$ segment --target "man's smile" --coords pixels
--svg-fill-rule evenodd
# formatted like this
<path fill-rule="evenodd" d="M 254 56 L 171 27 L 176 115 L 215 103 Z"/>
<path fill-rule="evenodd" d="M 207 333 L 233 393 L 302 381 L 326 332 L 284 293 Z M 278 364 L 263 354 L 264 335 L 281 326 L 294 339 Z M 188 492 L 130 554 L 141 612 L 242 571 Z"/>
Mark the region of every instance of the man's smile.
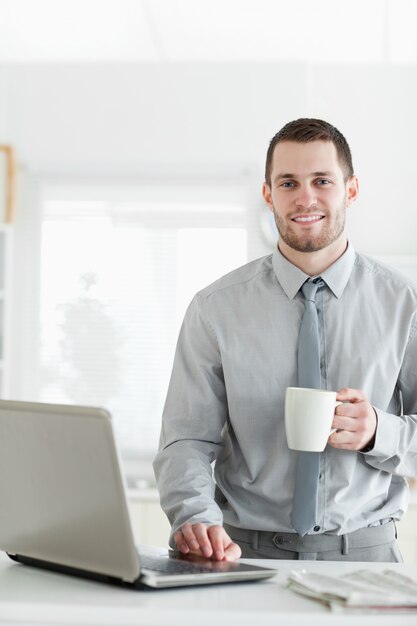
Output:
<path fill-rule="evenodd" d="M 295 222 L 298 223 L 305 223 L 309 224 L 317 222 L 321 220 L 326 216 L 318 214 L 314 214 L 312 215 L 299 215 L 290 219 Z"/>

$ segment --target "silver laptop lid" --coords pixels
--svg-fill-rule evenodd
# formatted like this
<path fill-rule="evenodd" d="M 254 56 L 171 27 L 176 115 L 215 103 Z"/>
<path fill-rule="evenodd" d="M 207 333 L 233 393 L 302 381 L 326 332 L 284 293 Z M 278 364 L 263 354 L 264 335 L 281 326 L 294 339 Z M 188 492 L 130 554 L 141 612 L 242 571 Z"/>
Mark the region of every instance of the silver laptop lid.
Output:
<path fill-rule="evenodd" d="M 0 549 L 8 552 L 132 581 L 139 577 L 139 564 L 133 538 L 123 480 L 109 413 L 103 409 L 64 405 L 58 405 L 0 400 Z"/>

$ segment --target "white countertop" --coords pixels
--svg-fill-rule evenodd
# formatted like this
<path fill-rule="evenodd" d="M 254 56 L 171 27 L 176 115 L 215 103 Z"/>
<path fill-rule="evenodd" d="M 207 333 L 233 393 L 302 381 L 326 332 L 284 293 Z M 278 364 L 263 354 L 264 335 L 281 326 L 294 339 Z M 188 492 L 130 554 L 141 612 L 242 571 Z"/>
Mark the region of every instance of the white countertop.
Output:
<path fill-rule="evenodd" d="M 252 583 L 228 584 L 170 590 L 155 590 L 143 591 L 124 589 L 100 583 L 48 572 L 14 563 L 4 553 L 0 553 L 0 624 L 23 624 L 27 626 L 52 625 L 72 625 L 129 626 L 133 624 L 143 626 L 202 626 L 225 625 L 254 626 L 276 625 L 291 626 L 334 626 L 341 625 L 380 626 L 417 625 L 417 615 L 355 615 L 335 614 L 317 602 L 297 595 L 284 587 L 288 573 L 293 569 L 307 569 L 336 576 L 361 567 L 377 570 L 392 568 L 410 575 L 417 581 L 417 564 L 354 563 L 276 561 L 254 561 L 277 569 L 277 575 L 273 579 Z"/>

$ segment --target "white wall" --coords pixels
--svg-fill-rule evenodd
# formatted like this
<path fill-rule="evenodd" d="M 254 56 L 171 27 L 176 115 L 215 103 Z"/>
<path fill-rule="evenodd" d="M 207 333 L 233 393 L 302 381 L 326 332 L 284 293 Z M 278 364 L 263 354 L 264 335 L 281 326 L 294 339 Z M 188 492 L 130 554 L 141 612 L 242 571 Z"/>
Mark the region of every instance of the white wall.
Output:
<path fill-rule="evenodd" d="M 119 175 L 160 174 L 156 187 L 169 175 L 223 174 L 227 176 L 246 172 L 252 183 L 254 197 L 260 190 L 265 153 L 269 139 L 285 122 L 300 116 L 322 117 L 335 124 L 346 136 L 352 148 L 355 167 L 361 182 L 361 197 L 351 212 L 350 225 L 353 241 L 358 249 L 375 254 L 417 254 L 417 203 L 414 187 L 417 164 L 416 142 L 417 138 L 417 75 L 415 66 L 374 65 L 312 66 L 305 64 L 245 63 L 135 63 L 129 64 L 86 64 L 0 65 L 0 140 L 15 144 L 19 161 L 33 172 Z"/>

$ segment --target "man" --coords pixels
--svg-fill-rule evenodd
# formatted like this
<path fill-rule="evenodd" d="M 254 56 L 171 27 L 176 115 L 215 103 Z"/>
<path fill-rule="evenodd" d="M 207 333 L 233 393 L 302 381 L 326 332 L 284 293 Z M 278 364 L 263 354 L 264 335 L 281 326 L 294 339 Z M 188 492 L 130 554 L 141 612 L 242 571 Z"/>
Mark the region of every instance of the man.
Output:
<path fill-rule="evenodd" d="M 181 330 L 163 418 L 160 448 L 154 463 L 162 505 L 172 524 L 171 544 L 184 554 L 195 553 L 208 558 L 234 560 L 241 555 L 262 558 L 391 561 L 403 560 L 395 542 L 395 523 L 405 512 L 408 495 L 407 477 L 417 472 L 417 289 L 405 277 L 355 252 L 347 240 L 344 214 L 358 196 L 358 181 L 353 170 L 350 148 L 342 134 L 325 121 L 301 118 L 286 125 L 272 138 L 267 155 L 263 196 L 275 219 L 280 238 L 275 253 L 239 268 L 198 293 L 190 305 Z M 343 403 L 336 408 L 332 433 L 324 452 L 320 454 L 315 521 L 304 537 L 296 532 L 292 522 L 297 454 L 287 446 L 284 427 L 284 400 L 286 387 L 297 386 L 297 344 L 306 302 L 301 289 L 305 282 L 321 277 L 316 299 L 320 346 L 319 374 L 322 389 L 338 390 L 337 399 Z"/>

